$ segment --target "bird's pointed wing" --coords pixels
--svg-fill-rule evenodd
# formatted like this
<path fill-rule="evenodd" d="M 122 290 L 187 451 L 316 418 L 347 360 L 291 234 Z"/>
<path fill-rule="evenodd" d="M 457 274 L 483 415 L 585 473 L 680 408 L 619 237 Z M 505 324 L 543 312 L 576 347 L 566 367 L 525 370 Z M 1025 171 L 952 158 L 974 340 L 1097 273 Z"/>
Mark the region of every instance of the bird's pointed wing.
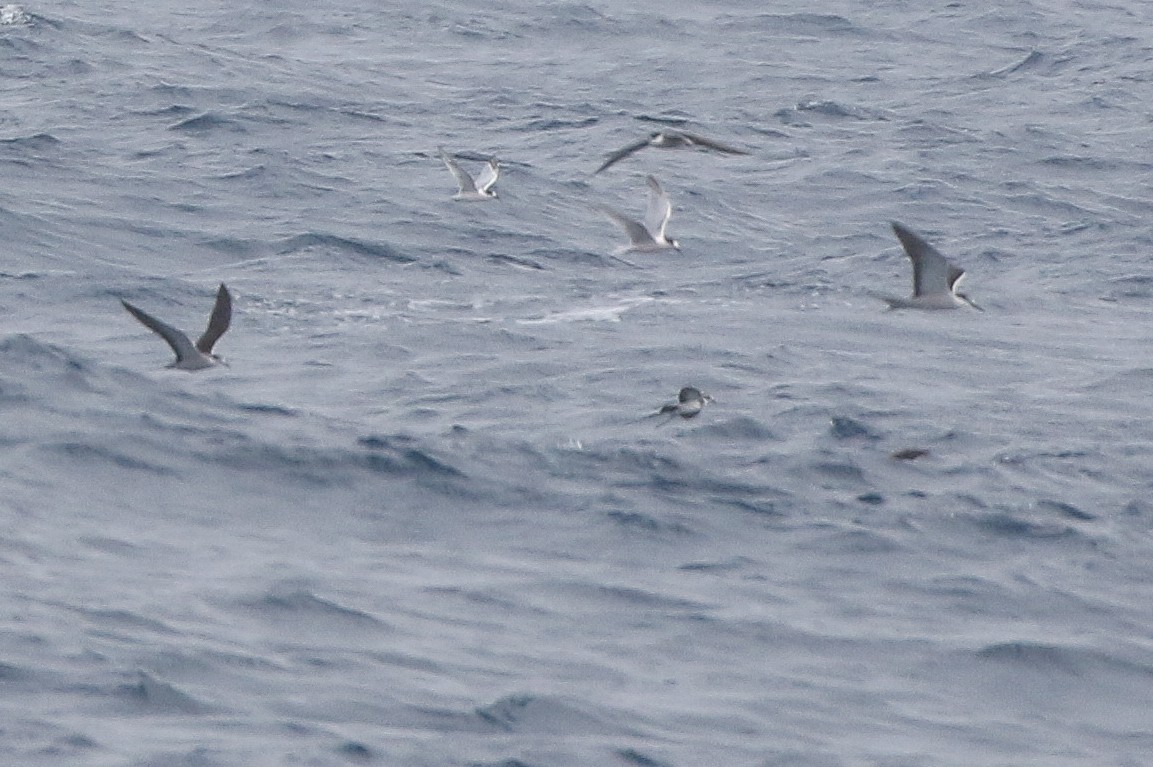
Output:
<path fill-rule="evenodd" d="M 196 349 L 205 354 L 211 354 L 214 345 L 228 329 L 231 321 L 232 305 L 231 295 L 224 283 L 221 283 L 217 293 L 215 304 L 205 332 L 196 343 Z"/>
<path fill-rule="evenodd" d="M 938 251 L 920 236 L 900 223 L 892 221 L 891 225 L 907 254 L 913 262 L 914 282 L 914 295 L 919 296 L 940 293 L 949 293 L 953 284 L 960 275 L 953 276 L 954 271 L 964 273 L 955 267 Z"/>
<path fill-rule="evenodd" d="M 646 137 L 622 148 L 611 154 L 594 173 L 594 175 L 600 173 L 619 161 L 638 151 L 648 145 L 651 141 L 651 137 Z"/>
<path fill-rule="evenodd" d="M 495 158 L 491 158 L 488 163 L 481 173 L 476 183 L 477 189 L 481 192 L 488 192 L 496 182 L 500 173 L 500 166 L 499 161 Z"/>
<path fill-rule="evenodd" d="M 677 131 L 682 135 L 687 138 L 694 144 L 699 146 L 726 154 L 745 155 L 751 154 L 747 151 L 700 135 L 681 131 Z"/>
<path fill-rule="evenodd" d="M 127 311 L 146 327 L 161 337 L 171 347 L 177 358 L 178 363 L 184 360 L 193 358 L 197 356 L 197 351 L 187 336 L 179 330 L 158 320 L 145 312 L 130 304 L 122 299 L 122 304 Z"/>
<path fill-rule="evenodd" d="M 439 155 L 452 174 L 453 174 L 458 184 L 460 193 L 475 193 L 477 188 L 471 176 L 459 166 L 455 159 L 450 156 L 442 147 L 438 147 L 438 151 Z"/>
<path fill-rule="evenodd" d="M 668 195 L 664 192 L 656 178 L 650 175 L 646 179 L 650 192 L 645 216 L 644 225 L 655 241 L 663 240 L 665 236 L 665 231 L 672 212 L 672 207 Z"/>
<path fill-rule="evenodd" d="M 625 216 L 609 208 L 602 206 L 598 208 L 606 215 L 624 229 L 629 237 L 631 245 L 638 246 L 655 244 L 655 241 L 644 225 Z"/>

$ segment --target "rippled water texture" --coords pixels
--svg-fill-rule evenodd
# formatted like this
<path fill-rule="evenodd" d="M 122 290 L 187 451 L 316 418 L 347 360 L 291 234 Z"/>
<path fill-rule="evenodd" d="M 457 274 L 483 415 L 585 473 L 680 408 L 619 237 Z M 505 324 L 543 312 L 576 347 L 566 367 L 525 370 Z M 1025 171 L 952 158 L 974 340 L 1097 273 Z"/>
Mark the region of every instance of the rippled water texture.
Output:
<path fill-rule="evenodd" d="M 1153 754 L 1153 391 L 1150 29 L 1143 3 L 669 2 L 643 9 L 623 3 L 126 3 L 0 8 L 0 311 L 0 764 L 196 767 L 366 764 L 479 767 L 975 767 L 1137 767 Z M 889 312 L 877 297 L 911 291 L 910 267 L 888 225 L 894 219 L 921 233 L 968 272 L 964 286 L 985 312 Z M 216 347 L 230 365 L 195 374 L 165 369 L 171 351 L 120 307 L 121 298 L 196 336 L 222 280 L 236 297 L 232 328 Z M 642 216 L 649 173 L 670 193 L 679 251 L 612 257 L 625 237 L 598 205 Z M 664 127 L 689 130 L 750 152 L 746 155 L 645 149 L 594 176 L 609 153 Z M 458 203 L 438 145 L 474 172 L 493 154 L 504 163 L 496 201 Z M 716 398 L 693 420 L 647 418 L 689 384 Z"/>

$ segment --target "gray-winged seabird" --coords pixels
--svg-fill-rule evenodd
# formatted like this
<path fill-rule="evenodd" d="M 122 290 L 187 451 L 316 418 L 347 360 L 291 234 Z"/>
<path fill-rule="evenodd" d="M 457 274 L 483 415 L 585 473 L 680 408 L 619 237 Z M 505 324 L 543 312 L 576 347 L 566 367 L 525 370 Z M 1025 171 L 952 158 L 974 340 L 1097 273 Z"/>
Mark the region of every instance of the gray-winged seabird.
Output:
<path fill-rule="evenodd" d="M 671 201 L 654 176 L 648 176 L 646 180 L 649 188 L 649 198 L 643 223 L 629 218 L 607 207 L 598 206 L 605 214 L 625 230 L 629 237 L 630 244 L 619 249 L 618 252 L 653 252 L 670 249 L 681 249 L 677 241 L 666 236 L 666 228 L 672 212 Z"/>
<path fill-rule="evenodd" d="M 647 137 L 630 144 L 611 154 L 593 174 L 598 174 L 623 159 L 647 147 L 670 149 L 691 148 L 716 151 L 724 154 L 749 155 L 747 151 L 695 134 L 679 130 L 666 129 L 652 133 Z"/>
<path fill-rule="evenodd" d="M 452 199 L 473 201 L 494 199 L 498 196 L 492 189 L 500 175 L 500 164 L 496 158 L 490 158 L 486 166 L 482 171 L 478 181 L 474 181 L 473 177 L 462 169 L 455 159 L 446 152 L 442 147 L 438 147 L 439 155 L 454 176 L 459 186 L 459 190 Z"/>
<path fill-rule="evenodd" d="M 176 355 L 176 361 L 166 367 L 190 371 L 205 369 L 223 363 L 221 358 L 212 353 L 213 346 L 229 328 L 232 308 L 231 296 L 225 284 L 221 283 L 217 292 L 215 303 L 207 328 L 194 346 L 185 333 L 161 321 L 123 300 L 121 302 L 126 310 L 145 326 L 165 340 Z"/>
<path fill-rule="evenodd" d="M 913 264 L 914 295 L 910 298 L 896 298 L 880 296 L 893 309 L 913 309 L 934 310 L 953 309 L 966 306 L 981 310 L 974 302 L 965 295 L 956 291 L 957 283 L 965 273 L 963 269 L 956 266 L 920 236 L 898 222 L 891 222 L 892 228 Z"/>

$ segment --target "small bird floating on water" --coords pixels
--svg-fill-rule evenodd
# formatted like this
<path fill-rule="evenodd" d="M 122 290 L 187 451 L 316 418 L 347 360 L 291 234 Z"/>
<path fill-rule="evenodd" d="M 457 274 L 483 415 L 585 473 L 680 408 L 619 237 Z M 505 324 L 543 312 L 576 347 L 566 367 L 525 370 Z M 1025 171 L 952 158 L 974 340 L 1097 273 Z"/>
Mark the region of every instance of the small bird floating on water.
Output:
<path fill-rule="evenodd" d="M 713 397 L 702 392 L 697 387 L 682 387 L 679 392 L 677 402 L 665 404 L 656 412 L 651 414 L 651 418 L 665 415 L 669 416 L 665 422 L 678 415 L 684 419 L 694 418 L 702 411 L 706 404 L 713 401 Z"/>
<path fill-rule="evenodd" d="M 194 345 L 185 333 L 155 318 L 124 300 L 121 301 L 125 309 L 144 325 L 165 340 L 176 355 L 176 360 L 167 367 L 189 371 L 195 371 L 223 364 L 223 360 L 212 352 L 214 345 L 228 329 L 230 324 L 232 307 L 231 295 L 224 283 L 220 283 L 214 306 L 205 332 Z"/>

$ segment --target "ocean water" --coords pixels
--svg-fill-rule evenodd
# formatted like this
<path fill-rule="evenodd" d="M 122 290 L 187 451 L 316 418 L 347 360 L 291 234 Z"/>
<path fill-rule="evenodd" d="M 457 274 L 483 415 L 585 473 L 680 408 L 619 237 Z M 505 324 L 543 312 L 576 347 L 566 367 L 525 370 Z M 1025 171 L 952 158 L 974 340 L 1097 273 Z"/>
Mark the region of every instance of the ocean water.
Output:
<path fill-rule="evenodd" d="M 168 767 L 387 765 L 494 767 L 859 767 L 1141 766 L 1153 761 L 1153 237 L 1153 41 L 1144 3 L 1083 0 L 912 3 L 899 0 L 664 3 L 643 9 L 617 2 L 111 3 L 9 5 L 0 11 L 0 576 L 0 764 Z M 876 295 L 910 292 L 909 264 L 887 225 L 894 219 L 922 233 L 966 270 L 965 287 L 985 312 L 888 312 Z M 233 327 L 217 346 L 230 365 L 196 374 L 165 369 L 170 351 L 119 306 L 123 298 L 194 334 L 202 328 L 221 280 L 235 295 Z M 675 204 L 670 229 L 683 251 L 611 258 L 623 236 L 595 205 L 641 214 L 647 174 L 658 176 Z M 647 149 L 594 176 L 608 153 L 661 127 L 681 127 L 748 150 L 748 156 Z M 495 154 L 504 164 L 496 202 L 459 203 L 436 146 L 458 153 L 469 170 Z M 669 422 L 646 417 L 690 384 L 716 397 L 697 419 Z"/>

